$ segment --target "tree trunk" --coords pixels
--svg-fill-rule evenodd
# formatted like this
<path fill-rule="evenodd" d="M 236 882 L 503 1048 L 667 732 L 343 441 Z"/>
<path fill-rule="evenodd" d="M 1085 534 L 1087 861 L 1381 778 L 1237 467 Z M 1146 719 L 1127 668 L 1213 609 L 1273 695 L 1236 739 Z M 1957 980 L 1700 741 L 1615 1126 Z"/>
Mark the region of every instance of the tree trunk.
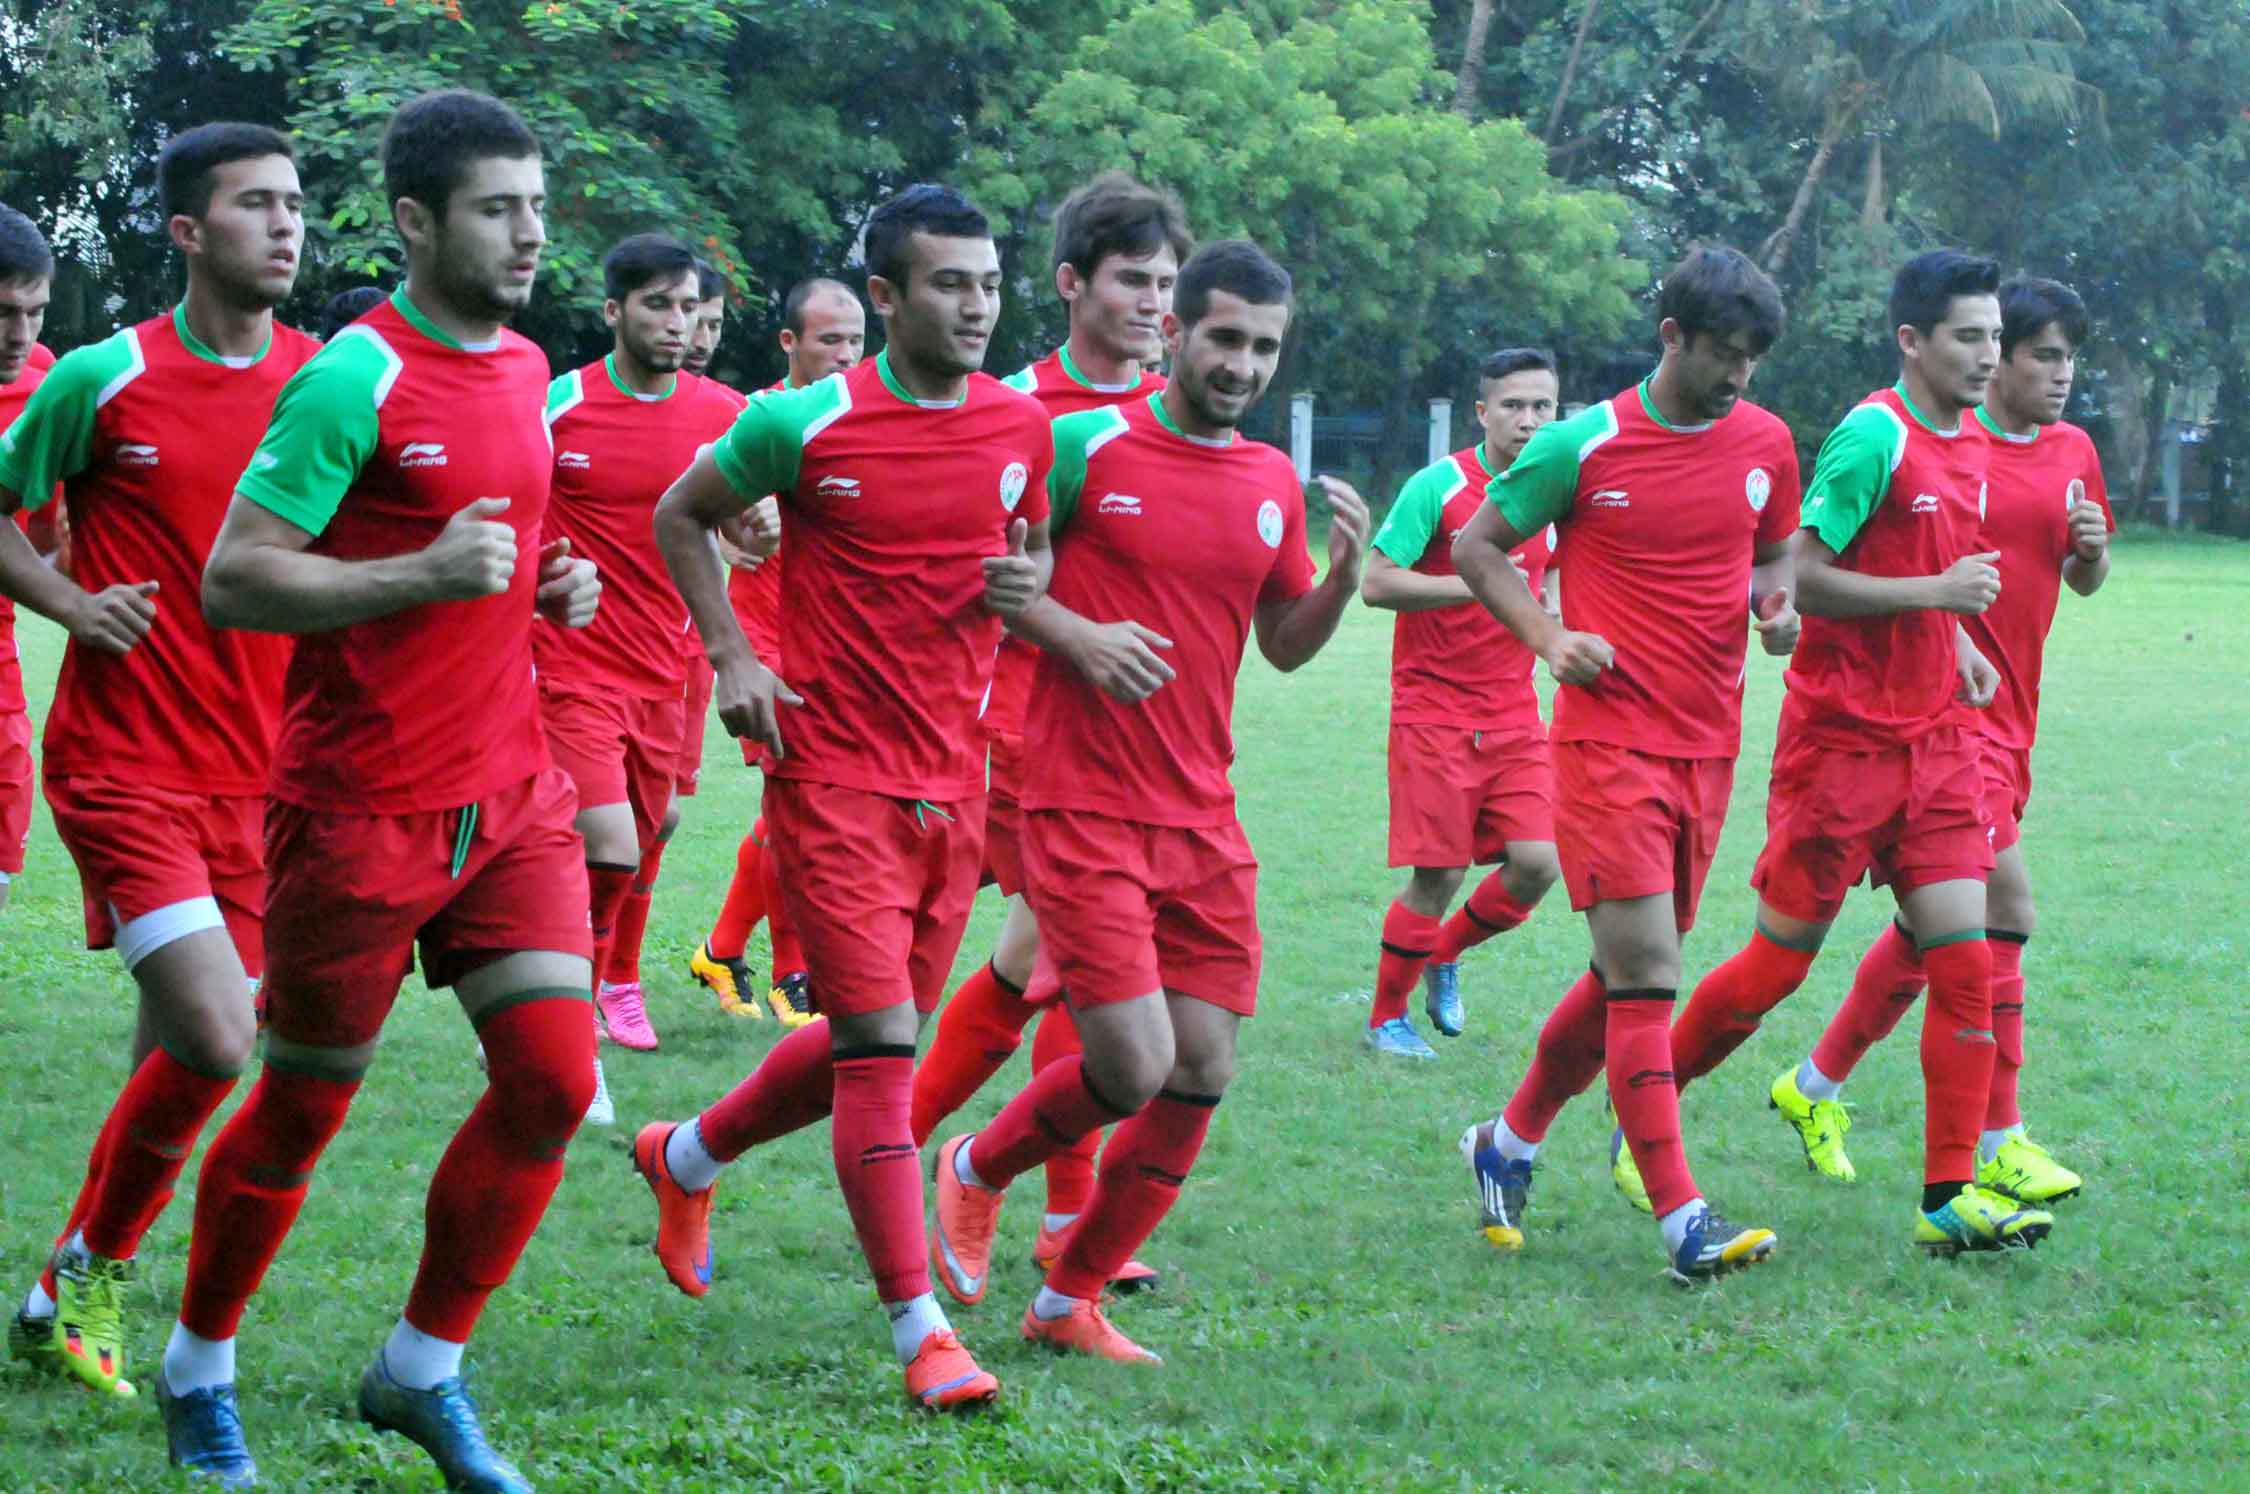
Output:
<path fill-rule="evenodd" d="M 2172 379 L 2168 360 L 2159 360 L 2153 373 L 2151 390 L 2146 407 L 2144 448 L 2132 494 L 2134 511 L 2143 522 L 2150 518 L 2149 506 L 2156 482 L 2161 472 L 2165 429 L 2169 416 Z"/>
<path fill-rule="evenodd" d="M 1834 113 L 1825 127 L 1783 223 L 1762 247 L 1761 256 L 1770 275 L 1779 277 L 1786 267 L 1791 249 L 1837 146 L 1860 111 L 1864 100 L 1864 92 Z"/>
<path fill-rule="evenodd" d="M 1586 0 L 1586 4 L 1554 98 L 1542 139 L 1550 146 L 1555 142 L 1568 96 L 1572 88 L 1585 46 L 1600 5 L 1600 0 Z"/>
<path fill-rule="evenodd" d="M 1879 134 L 1870 144 L 1865 186 L 1860 221 L 1863 230 L 1872 231 L 1882 226 L 1887 214 L 1887 193 L 1884 172 L 1883 144 Z"/>
<path fill-rule="evenodd" d="M 1464 121 L 1473 120 L 1478 99 L 1490 24 L 1493 18 L 1494 0 L 1473 0 L 1462 57 L 1458 72 L 1454 110 Z"/>

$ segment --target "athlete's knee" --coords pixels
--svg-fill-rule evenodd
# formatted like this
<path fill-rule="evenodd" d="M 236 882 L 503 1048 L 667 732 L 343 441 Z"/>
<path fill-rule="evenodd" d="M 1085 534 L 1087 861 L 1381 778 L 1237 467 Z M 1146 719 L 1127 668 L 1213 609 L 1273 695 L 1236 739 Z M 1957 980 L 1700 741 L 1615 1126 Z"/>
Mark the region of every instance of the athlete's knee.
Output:
<path fill-rule="evenodd" d="M 1419 904 L 1423 910 L 1436 910 L 1430 915 L 1441 917 L 1458 891 L 1465 877 L 1465 868 L 1425 867 L 1418 866 L 1412 869 L 1404 898 L 1411 905 Z"/>
<path fill-rule="evenodd" d="M 680 826 L 682 818 L 678 800 L 674 798 L 669 805 L 655 837 L 658 843 L 668 842 L 674 835 Z"/>
<path fill-rule="evenodd" d="M 190 1070 L 217 1078 L 237 1078 L 245 1069 L 255 1045 L 256 1025 L 254 1012 L 246 1004 L 242 1012 L 212 1012 L 161 1037 L 160 1044 L 173 1058 Z"/>
<path fill-rule="evenodd" d="M 1102 1094 L 1122 1109 L 1136 1110 L 1147 1103 L 1172 1079 L 1177 1063 L 1176 1046 L 1168 1027 L 1134 1035 L 1128 1042 L 1102 1044 L 1099 1052 L 1090 1044 L 1084 1058 L 1089 1074 Z"/>
<path fill-rule="evenodd" d="M 510 1129 L 520 1137 L 543 1144 L 565 1141 L 580 1125 L 596 1093 L 593 1029 L 581 1000 L 557 997 L 530 1001 L 498 1012 L 480 1027 L 493 1097 Z"/>
<path fill-rule="evenodd" d="M 1224 1051 L 1180 1052 L 1163 1087 L 1182 1093 L 1216 1096 L 1224 1093 L 1236 1071 L 1236 1059 L 1231 1045 Z"/>
<path fill-rule="evenodd" d="M 1525 842 L 1512 845 L 1504 871 L 1504 882 L 1515 901 L 1528 906 L 1540 900 L 1560 878 L 1559 860 L 1554 847 L 1546 842 Z"/>

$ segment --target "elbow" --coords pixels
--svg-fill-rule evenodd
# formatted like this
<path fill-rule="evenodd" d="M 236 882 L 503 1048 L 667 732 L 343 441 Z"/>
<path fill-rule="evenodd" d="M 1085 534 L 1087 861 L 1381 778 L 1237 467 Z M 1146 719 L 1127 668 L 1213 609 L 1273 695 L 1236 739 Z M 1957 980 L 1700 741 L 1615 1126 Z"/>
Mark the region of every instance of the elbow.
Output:
<path fill-rule="evenodd" d="M 1394 600 L 1386 584 L 1379 578 L 1378 573 L 1371 571 L 1362 577 L 1358 597 L 1365 606 L 1377 609 L 1390 609 L 1394 604 Z"/>
<path fill-rule="evenodd" d="M 214 551 L 202 577 L 199 589 L 200 607 L 206 623 L 215 629 L 237 629 L 249 626 L 250 620 L 243 607 L 240 595 L 231 572 L 223 562 L 222 552 Z"/>

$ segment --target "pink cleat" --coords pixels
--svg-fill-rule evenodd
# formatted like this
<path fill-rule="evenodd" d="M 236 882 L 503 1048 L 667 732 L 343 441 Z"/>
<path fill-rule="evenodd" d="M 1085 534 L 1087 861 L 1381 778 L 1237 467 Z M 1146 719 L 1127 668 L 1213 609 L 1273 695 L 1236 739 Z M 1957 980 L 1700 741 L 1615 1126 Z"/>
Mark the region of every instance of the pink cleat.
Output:
<path fill-rule="evenodd" d="M 658 1038 L 647 1018 L 642 985 L 637 981 L 618 984 L 602 983 L 595 1001 L 610 1040 L 630 1049 L 648 1051 L 658 1048 Z"/>

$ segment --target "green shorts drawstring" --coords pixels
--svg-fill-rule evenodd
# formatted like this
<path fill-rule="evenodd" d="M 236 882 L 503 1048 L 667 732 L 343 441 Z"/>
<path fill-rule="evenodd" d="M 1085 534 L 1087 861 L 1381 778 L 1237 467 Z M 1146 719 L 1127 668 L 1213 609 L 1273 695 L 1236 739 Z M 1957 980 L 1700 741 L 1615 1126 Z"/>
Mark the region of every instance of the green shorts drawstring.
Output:
<path fill-rule="evenodd" d="M 916 817 L 918 828 L 928 829 L 926 815 L 936 815 L 939 819 L 951 823 L 955 817 L 947 813 L 934 802 L 923 799 L 918 799 L 911 802 L 910 807 Z"/>
<path fill-rule="evenodd" d="M 458 880 L 467 862 L 479 819 L 479 805 L 473 802 L 457 810 L 457 827 L 454 848 L 449 873 L 449 879 Z"/>

